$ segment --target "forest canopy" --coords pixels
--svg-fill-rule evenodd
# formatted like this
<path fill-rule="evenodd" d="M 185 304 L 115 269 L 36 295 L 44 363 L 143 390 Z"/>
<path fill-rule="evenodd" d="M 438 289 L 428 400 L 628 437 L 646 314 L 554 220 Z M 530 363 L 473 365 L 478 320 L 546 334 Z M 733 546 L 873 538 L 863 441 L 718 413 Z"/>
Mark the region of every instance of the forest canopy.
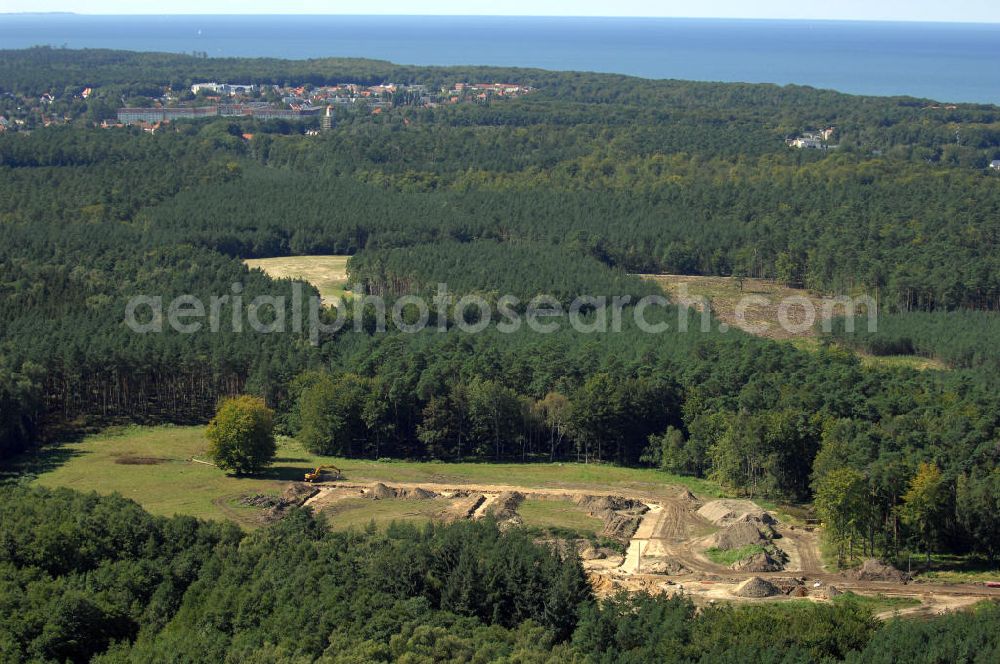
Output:
<path fill-rule="evenodd" d="M 942 106 L 926 99 L 858 97 L 803 87 L 645 80 L 613 75 L 500 68 L 426 68 L 356 60 L 289 61 L 41 48 L 0 52 L 0 113 L 17 119 L 0 136 L 0 457 L 85 429 L 118 422 L 207 422 L 221 397 L 252 394 L 274 410 L 278 433 L 303 437 L 316 449 L 372 458 L 573 460 L 655 465 L 671 472 L 710 477 L 737 493 L 808 502 L 836 468 L 853 471 L 843 484 L 867 498 L 841 535 L 889 558 L 906 546 L 996 556 L 1000 532 L 987 515 L 998 498 L 1000 403 L 994 354 L 1000 295 L 1000 174 L 986 165 L 1000 156 L 1000 108 L 978 105 Z M 879 302 L 885 333 L 847 337 L 841 328 L 813 350 L 756 338 L 666 307 L 654 314 L 673 326 L 668 334 L 647 335 L 628 314 L 620 332 L 594 335 L 567 328 L 550 335 L 489 330 L 471 336 L 454 325 L 413 334 L 366 325 L 311 338 L 299 329 L 261 336 L 232 329 L 137 335 L 122 322 L 132 296 L 290 296 L 297 285 L 245 267 L 242 258 L 350 254 L 349 271 L 367 293 L 424 294 L 447 282 L 453 295 L 515 296 L 647 295 L 655 289 L 635 272 L 764 278 L 826 294 L 868 295 Z M 332 127 L 216 117 L 143 128 L 104 123 L 123 99 L 158 103 L 206 79 L 289 85 L 412 83 L 432 86 L 479 80 L 531 85 L 532 95 L 493 102 L 337 112 Z M 939 516 L 933 533 L 921 527 L 926 519 L 902 519 L 913 483 L 932 466 L 940 473 Z M 938 358 L 950 370 L 921 372 L 864 363 L 849 348 L 878 354 L 913 352 Z M 785 139 L 829 127 L 837 149 L 796 150 Z"/>

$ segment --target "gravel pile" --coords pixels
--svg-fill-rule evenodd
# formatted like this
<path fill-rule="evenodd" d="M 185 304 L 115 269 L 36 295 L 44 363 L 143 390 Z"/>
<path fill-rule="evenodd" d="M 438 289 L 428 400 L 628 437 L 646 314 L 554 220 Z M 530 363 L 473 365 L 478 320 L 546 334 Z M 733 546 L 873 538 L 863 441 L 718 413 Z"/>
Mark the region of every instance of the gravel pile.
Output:
<path fill-rule="evenodd" d="M 718 532 L 713 536 L 712 543 L 717 549 L 728 550 L 737 549 L 754 545 L 765 545 L 769 543 L 776 533 L 769 526 L 761 522 L 745 521 L 738 521 Z"/>
<path fill-rule="evenodd" d="M 782 594 L 781 590 L 776 586 L 768 581 L 759 577 L 752 577 L 739 585 L 733 592 L 734 595 L 746 598 L 761 598 L 775 596 Z"/>

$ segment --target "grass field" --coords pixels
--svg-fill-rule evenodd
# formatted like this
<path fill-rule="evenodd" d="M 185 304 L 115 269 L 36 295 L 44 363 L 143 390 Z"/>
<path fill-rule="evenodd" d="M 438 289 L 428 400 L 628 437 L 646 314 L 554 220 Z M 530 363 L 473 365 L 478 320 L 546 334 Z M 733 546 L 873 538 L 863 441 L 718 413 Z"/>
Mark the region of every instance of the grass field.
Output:
<path fill-rule="evenodd" d="M 405 500 L 401 499 L 375 500 L 360 497 L 344 499 L 326 508 L 322 512 L 331 528 L 335 530 L 362 529 L 372 522 L 378 527 L 383 527 L 393 522 L 410 522 L 420 524 L 433 520 L 449 507 L 451 501 L 441 498 L 422 500 Z"/>
<path fill-rule="evenodd" d="M 765 551 L 764 547 L 758 544 L 754 544 L 734 549 L 721 549 L 714 547 L 707 549 L 705 552 L 706 557 L 714 563 L 728 566 L 749 557 Z"/>
<path fill-rule="evenodd" d="M 192 457 L 204 459 L 207 445 L 203 427 L 158 426 L 114 429 L 79 440 L 45 447 L 40 453 L 18 460 L 23 472 L 37 474 L 36 483 L 47 487 L 64 486 L 84 491 L 94 490 L 106 494 L 116 492 L 133 499 L 153 513 L 162 515 L 185 514 L 206 518 L 226 518 L 248 525 L 252 510 L 235 508 L 232 501 L 246 493 L 280 493 L 287 481 L 301 480 L 305 471 L 324 463 L 333 463 L 344 471 L 345 479 L 356 482 L 419 482 L 465 485 L 515 484 L 524 487 L 611 492 L 627 490 L 652 496 L 672 494 L 682 484 L 701 497 L 720 497 L 719 487 L 707 481 L 673 476 L 651 469 L 635 469 L 593 464 L 558 463 L 514 464 L 378 461 L 321 457 L 310 454 L 292 439 L 280 438 L 274 465 L 258 478 L 233 478 L 215 467 L 188 461 Z M 536 519 L 554 518 L 556 506 L 529 507 Z M 581 524 L 580 516 L 566 512 L 563 519 Z M 138 458 L 146 463 L 133 463 Z"/>
<path fill-rule="evenodd" d="M 259 268 L 273 278 L 289 278 L 303 280 L 315 286 L 320 294 L 324 304 L 332 304 L 335 298 L 349 298 L 346 268 L 349 256 L 330 256 L 299 256 L 259 259 L 249 259 L 243 262 L 250 268 Z"/>
<path fill-rule="evenodd" d="M 527 498 L 518 508 L 518 513 L 521 517 L 525 526 L 543 531 L 553 531 L 560 532 L 571 531 L 578 537 L 586 539 L 598 538 L 603 528 L 603 521 L 590 515 L 583 509 L 577 506 L 571 500 L 555 499 L 539 499 Z"/>
<path fill-rule="evenodd" d="M 731 277 L 674 275 L 641 275 L 660 285 L 673 301 L 699 310 L 703 300 L 709 301 L 714 316 L 731 328 L 736 328 L 771 339 L 786 341 L 805 351 L 819 348 L 820 336 L 815 327 L 796 331 L 784 330 L 779 322 L 779 306 L 784 298 L 806 298 L 812 305 L 818 323 L 831 312 L 822 297 L 807 290 L 792 288 L 771 281 L 759 279 L 744 279 L 741 290 L 739 282 Z M 860 360 L 867 366 L 880 367 L 946 370 L 948 366 L 937 360 L 916 356 L 889 356 L 879 357 L 858 353 Z M 796 304 L 788 308 L 787 316 L 792 324 L 804 323 L 802 308 Z M 751 303 L 744 308 L 742 321 L 737 315 L 737 307 L 745 297 L 765 298 L 769 303 Z M 842 314 L 843 308 L 832 309 L 834 315 Z"/>

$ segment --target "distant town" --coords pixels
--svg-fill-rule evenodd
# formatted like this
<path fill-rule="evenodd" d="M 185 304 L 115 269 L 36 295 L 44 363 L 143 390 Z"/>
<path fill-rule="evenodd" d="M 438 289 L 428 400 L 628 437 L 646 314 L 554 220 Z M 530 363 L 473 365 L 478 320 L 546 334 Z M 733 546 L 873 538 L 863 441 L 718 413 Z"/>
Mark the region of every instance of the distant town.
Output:
<path fill-rule="evenodd" d="M 517 84 L 457 82 L 433 91 L 427 85 L 390 83 L 374 85 L 354 83 L 320 86 L 284 86 L 210 81 L 197 83 L 179 91 L 165 87 L 158 96 L 122 98 L 120 107 L 104 108 L 102 112 L 82 114 L 96 91 L 89 87 L 66 94 L 46 93 L 36 98 L 18 97 L 10 93 L 0 94 L 0 131 L 29 130 L 36 127 L 71 123 L 82 116 L 103 127 L 135 125 L 152 132 L 170 121 L 211 117 L 238 117 L 262 120 L 283 120 L 298 121 L 319 118 L 320 128 L 330 127 L 338 112 L 352 111 L 377 115 L 386 110 L 399 107 L 415 107 L 432 108 L 443 105 L 464 104 L 487 104 L 494 100 L 505 100 L 536 92 L 534 88 Z"/>

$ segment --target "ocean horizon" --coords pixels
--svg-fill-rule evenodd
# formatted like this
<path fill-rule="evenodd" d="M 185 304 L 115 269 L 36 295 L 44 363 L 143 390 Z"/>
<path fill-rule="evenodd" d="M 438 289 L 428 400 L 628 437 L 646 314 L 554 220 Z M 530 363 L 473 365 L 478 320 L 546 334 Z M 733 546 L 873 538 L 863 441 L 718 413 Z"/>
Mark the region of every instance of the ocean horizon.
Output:
<path fill-rule="evenodd" d="M 476 65 L 604 72 L 659 79 L 808 85 L 865 95 L 905 95 L 947 102 L 1000 103 L 1000 24 L 875 22 L 750 19 L 628 18 L 456 16 L 204 15 L 100 15 L 24 13 L 0 15 L 0 48 L 9 49 L 44 45 L 71 48 L 100 48 L 181 53 L 204 52 L 210 57 L 270 57 L 296 59 L 327 57 L 363 57 L 411 65 Z"/>

